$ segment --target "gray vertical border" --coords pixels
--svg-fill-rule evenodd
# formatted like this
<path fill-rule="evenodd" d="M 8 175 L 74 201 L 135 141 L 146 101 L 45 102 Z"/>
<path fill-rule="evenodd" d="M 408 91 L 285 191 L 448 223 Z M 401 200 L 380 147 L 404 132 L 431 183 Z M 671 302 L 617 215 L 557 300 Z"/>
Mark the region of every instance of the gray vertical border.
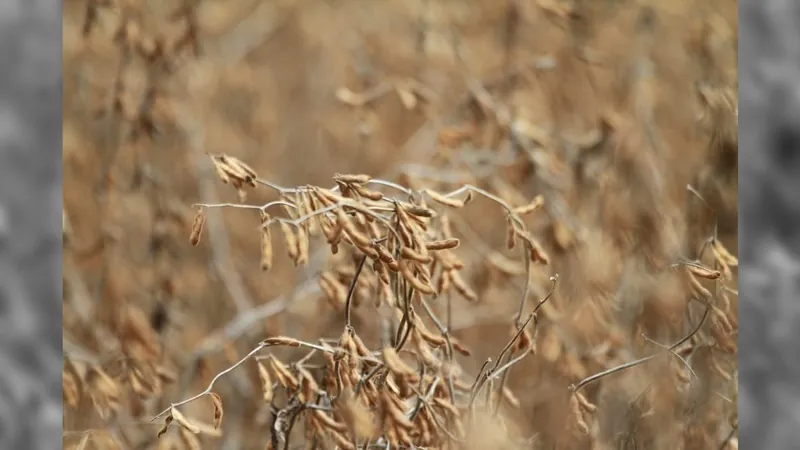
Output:
<path fill-rule="evenodd" d="M 740 448 L 781 449 L 800 449 L 800 355 L 800 194 L 800 3 L 793 0 L 740 0 L 739 5 L 739 26 L 740 188 L 739 246 L 740 264 L 739 406 Z"/>
<path fill-rule="evenodd" d="M 62 428 L 61 383 L 62 350 L 61 261 L 62 171 L 62 90 L 61 76 L 62 6 L 60 0 L 1 0 L 0 5 L 0 448 L 60 448 Z"/>

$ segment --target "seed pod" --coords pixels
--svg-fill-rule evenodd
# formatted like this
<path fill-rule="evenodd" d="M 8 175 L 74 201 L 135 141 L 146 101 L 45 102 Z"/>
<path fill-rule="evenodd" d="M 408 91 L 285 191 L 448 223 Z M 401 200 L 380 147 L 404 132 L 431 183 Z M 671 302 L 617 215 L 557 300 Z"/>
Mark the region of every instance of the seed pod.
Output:
<path fill-rule="evenodd" d="M 467 300 L 471 302 L 477 302 L 478 298 L 477 294 L 469 287 L 463 279 L 458 271 L 450 271 L 450 279 L 455 290 Z"/>
<path fill-rule="evenodd" d="M 218 177 L 224 184 L 228 184 L 231 182 L 231 178 L 229 176 L 222 168 L 212 156 L 212 165 L 215 172 Z"/>
<path fill-rule="evenodd" d="M 344 306 L 346 302 L 347 290 L 330 272 L 325 272 L 320 277 L 319 281 L 321 289 L 335 310 L 340 311 Z"/>
<path fill-rule="evenodd" d="M 401 359 L 394 348 L 390 347 L 385 347 L 382 351 L 383 360 L 389 370 L 396 375 L 402 377 L 406 377 L 413 380 L 412 382 L 418 382 L 418 375 L 406 362 Z"/>
<path fill-rule="evenodd" d="M 270 357 L 268 361 L 273 373 L 280 384 L 293 393 L 299 386 L 299 382 L 296 378 L 283 363 L 274 357 Z"/>
<path fill-rule="evenodd" d="M 271 403 L 274 396 L 273 383 L 269 372 L 265 366 L 259 361 L 257 364 L 258 372 L 261 383 L 263 394 L 263 398 L 264 402 L 268 404 Z"/>
<path fill-rule="evenodd" d="M 434 347 L 440 347 L 446 345 L 447 341 L 442 337 L 432 333 L 426 327 L 424 323 L 419 317 L 420 316 L 415 315 L 413 319 L 414 320 L 415 328 L 419 333 L 421 338 L 429 344 Z M 418 292 L 416 295 L 420 295 Z"/>
<path fill-rule="evenodd" d="M 456 339 L 452 337 L 450 337 L 451 344 L 453 349 L 457 351 L 463 355 L 468 357 L 472 355 L 472 352 L 459 341 Z"/>
<path fill-rule="evenodd" d="M 580 431 L 584 434 L 589 434 L 590 430 L 588 425 L 584 419 L 581 410 L 579 402 L 576 395 L 570 395 L 570 403 L 571 409 L 576 421 L 576 425 Z"/>
<path fill-rule="evenodd" d="M 309 254 L 309 241 L 308 232 L 307 228 L 299 227 L 297 231 L 297 254 L 296 265 L 300 266 L 304 265 L 308 262 Z"/>
<path fill-rule="evenodd" d="M 738 267 L 738 258 L 730 253 L 723 245 L 719 240 L 715 239 L 712 242 L 712 247 L 715 252 L 715 254 L 729 266 L 734 267 Z"/>
<path fill-rule="evenodd" d="M 695 275 L 690 272 L 689 274 L 690 284 L 691 287 L 694 292 L 699 295 L 703 298 L 708 299 L 712 297 L 711 292 L 703 286 L 699 280 L 695 276 Z"/>
<path fill-rule="evenodd" d="M 694 275 L 698 277 L 711 280 L 715 280 L 719 278 L 721 274 L 721 271 L 711 269 L 694 264 L 686 264 L 687 269 Z"/>
<path fill-rule="evenodd" d="M 373 263 L 373 270 L 378 276 L 380 283 L 385 284 L 390 284 L 390 276 L 386 265 L 379 260 L 374 258 Z"/>
<path fill-rule="evenodd" d="M 345 233 L 356 246 L 361 247 L 371 247 L 372 241 L 367 235 L 356 229 L 355 225 L 347 214 L 345 213 L 343 208 L 339 208 L 337 211 L 337 215 L 338 221 L 341 225 Z"/>
<path fill-rule="evenodd" d="M 353 341 L 354 342 L 357 354 L 361 357 L 365 357 L 369 356 L 371 352 L 368 348 L 364 343 L 358 334 L 354 332 L 351 332 Z"/>
<path fill-rule="evenodd" d="M 369 182 L 372 178 L 371 176 L 364 174 L 342 174 L 336 173 L 333 178 L 334 181 L 338 183 L 350 184 L 361 185 Z"/>
<path fill-rule="evenodd" d="M 580 407 L 585 411 L 589 413 L 593 413 L 596 412 L 597 408 L 593 403 L 589 402 L 583 394 L 579 392 L 575 392 L 575 396 L 578 402 Z"/>
<path fill-rule="evenodd" d="M 360 196 L 368 199 L 374 201 L 379 201 L 384 198 L 383 193 L 363 187 L 364 186 L 358 186 L 354 189 Z"/>
<path fill-rule="evenodd" d="M 439 220 L 441 231 L 442 236 L 446 239 L 453 238 L 452 225 L 450 219 L 447 215 L 442 215 Z"/>
<path fill-rule="evenodd" d="M 298 258 L 298 244 L 297 237 L 291 227 L 287 222 L 283 221 L 279 221 L 279 225 L 281 230 L 284 237 L 287 252 L 289 256 L 292 260 L 296 262 Z"/>
<path fill-rule="evenodd" d="M 431 209 L 416 205 L 407 205 L 405 208 L 408 213 L 413 216 L 424 218 L 431 218 L 436 217 L 436 213 Z"/>
<path fill-rule="evenodd" d="M 506 219 L 507 219 L 506 233 L 506 245 L 509 250 L 514 249 L 516 242 L 516 228 L 510 215 L 508 215 Z"/>
<path fill-rule="evenodd" d="M 248 165 L 242 161 L 235 157 L 227 156 L 227 161 L 230 166 L 234 168 L 238 172 L 244 174 L 242 178 L 250 185 L 253 187 L 257 186 L 255 182 L 257 178 L 257 173 Z"/>
<path fill-rule="evenodd" d="M 430 263 L 434 259 L 429 255 L 425 255 L 421 253 L 416 251 L 410 247 L 405 246 L 401 248 L 401 255 L 406 259 L 418 262 L 422 264 L 426 264 Z"/>
<path fill-rule="evenodd" d="M 449 197 L 429 189 L 425 189 L 424 192 L 426 194 L 432 199 L 437 202 L 445 206 L 456 208 L 462 208 L 465 204 L 465 202 L 461 200 Z"/>
<path fill-rule="evenodd" d="M 191 245 L 195 246 L 199 244 L 200 239 L 204 226 L 206 219 L 203 208 L 199 208 L 194 218 L 191 230 L 190 237 L 190 241 Z"/>
<path fill-rule="evenodd" d="M 537 263 L 545 265 L 549 264 L 549 257 L 541 246 L 530 234 L 524 232 L 522 233 L 518 233 L 518 236 L 524 240 L 528 245 L 529 252 L 531 261 Z"/>
<path fill-rule="evenodd" d="M 383 246 L 381 244 L 375 243 L 374 246 L 375 249 L 378 253 L 380 261 L 388 265 L 393 271 L 397 271 L 399 269 L 395 260 L 391 253 Z"/>
<path fill-rule="evenodd" d="M 526 205 L 515 208 L 512 210 L 514 214 L 521 216 L 527 215 L 539 209 L 544 203 L 543 196 L 539 195 L 534 198 L 532 202 Z"/>
<path fill-rule="evenodd" d="M 436 251 L 453 249 L 457 247 L 460 243 L 458 239 L 454 238 L 447 239 L 436 241 L 427 242 L 425 245 L 428 250 Z"/>
<path fill-rule="evenodd" d="M 446 293 L 449 289 L 451 285 L 450 273 L 450 269 L 445 269 L 441 271 L 441 272 L 439 277 L 437 281 L 436 290 L 441 294 Z"/>
<path fill-rule="evenodd" d="M 265 224 L 270 220 L 270 215 L 263 211 L 261 213 L 261 258 L 260 263 L 262 271 L 266 271 L 271 268 L 273 260 L 273 254 L 270 228 Z"/>
<path fill-rule="evenodd" d="M 436 293 L 432 286 L 423 282 L 417 278 L 414 272 L 411 268 L 410 263 L 406 261 L 401 261 L 399 264 L 400 272 L 407 281 L 411 284 L 413 288 L 418 290 L 426 294 L 431 295 L 435 295 Z"/>

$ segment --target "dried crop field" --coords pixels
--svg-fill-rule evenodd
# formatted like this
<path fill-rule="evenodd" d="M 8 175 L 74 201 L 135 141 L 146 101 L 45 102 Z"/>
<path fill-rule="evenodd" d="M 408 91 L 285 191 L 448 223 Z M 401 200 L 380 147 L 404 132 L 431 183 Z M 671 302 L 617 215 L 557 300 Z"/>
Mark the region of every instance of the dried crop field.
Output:
<path fill-rule="evenodd" d="M 573 0 L 191 1 L 65 0 L 64 5 L 64 445 L 72 449 L 375 449 L 380 448 L 737 449 L 737 15 L 736 1 Z"/>

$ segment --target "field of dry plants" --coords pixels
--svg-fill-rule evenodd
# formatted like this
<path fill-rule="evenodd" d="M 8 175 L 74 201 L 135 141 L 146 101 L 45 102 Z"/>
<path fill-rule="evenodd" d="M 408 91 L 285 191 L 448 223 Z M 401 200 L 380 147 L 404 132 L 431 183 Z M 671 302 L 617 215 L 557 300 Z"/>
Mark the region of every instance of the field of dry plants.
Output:
<path fill-rule="evenodd" d="M 223 0 L 174 1 L 64 0 L 64 299 L 64 446 L 73 449 L 411 449 L 737 449 L 737 1 L 557 0 Z"/>

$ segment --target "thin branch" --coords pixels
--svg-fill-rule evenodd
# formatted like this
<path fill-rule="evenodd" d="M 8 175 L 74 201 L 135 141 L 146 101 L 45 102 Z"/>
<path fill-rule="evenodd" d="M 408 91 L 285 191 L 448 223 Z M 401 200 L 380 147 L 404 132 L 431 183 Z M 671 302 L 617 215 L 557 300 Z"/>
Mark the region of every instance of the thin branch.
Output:
<path fill-rule="evenodd" d="M 349 286 L 346 298 L 345 307 L 345 326 L 348 330 L 352 329 L 351 320 L 352 298 L 354 294 L 358 279 L 361 273 L 367 259 L 367 255 L 363 255 L 360 260 L 357 266 L 356 271 L 353 277 Z"/>
<path fill-rule="evenodd" d="M 588 377 L 575 384 L 569 386 L 570 391 L 576 392 L 587 385 L 607 376 L 648 362 L 663 354 L 662 352 L 629 362 L 603 371 Z M 691 339 L 701 328 L 708 316 L 711 309 L 710 303 L 705 303 L 706 308 L 701 319 L 693 330 L 683 338 L 669 347 L 666 351 L 672 351 Z"/>

